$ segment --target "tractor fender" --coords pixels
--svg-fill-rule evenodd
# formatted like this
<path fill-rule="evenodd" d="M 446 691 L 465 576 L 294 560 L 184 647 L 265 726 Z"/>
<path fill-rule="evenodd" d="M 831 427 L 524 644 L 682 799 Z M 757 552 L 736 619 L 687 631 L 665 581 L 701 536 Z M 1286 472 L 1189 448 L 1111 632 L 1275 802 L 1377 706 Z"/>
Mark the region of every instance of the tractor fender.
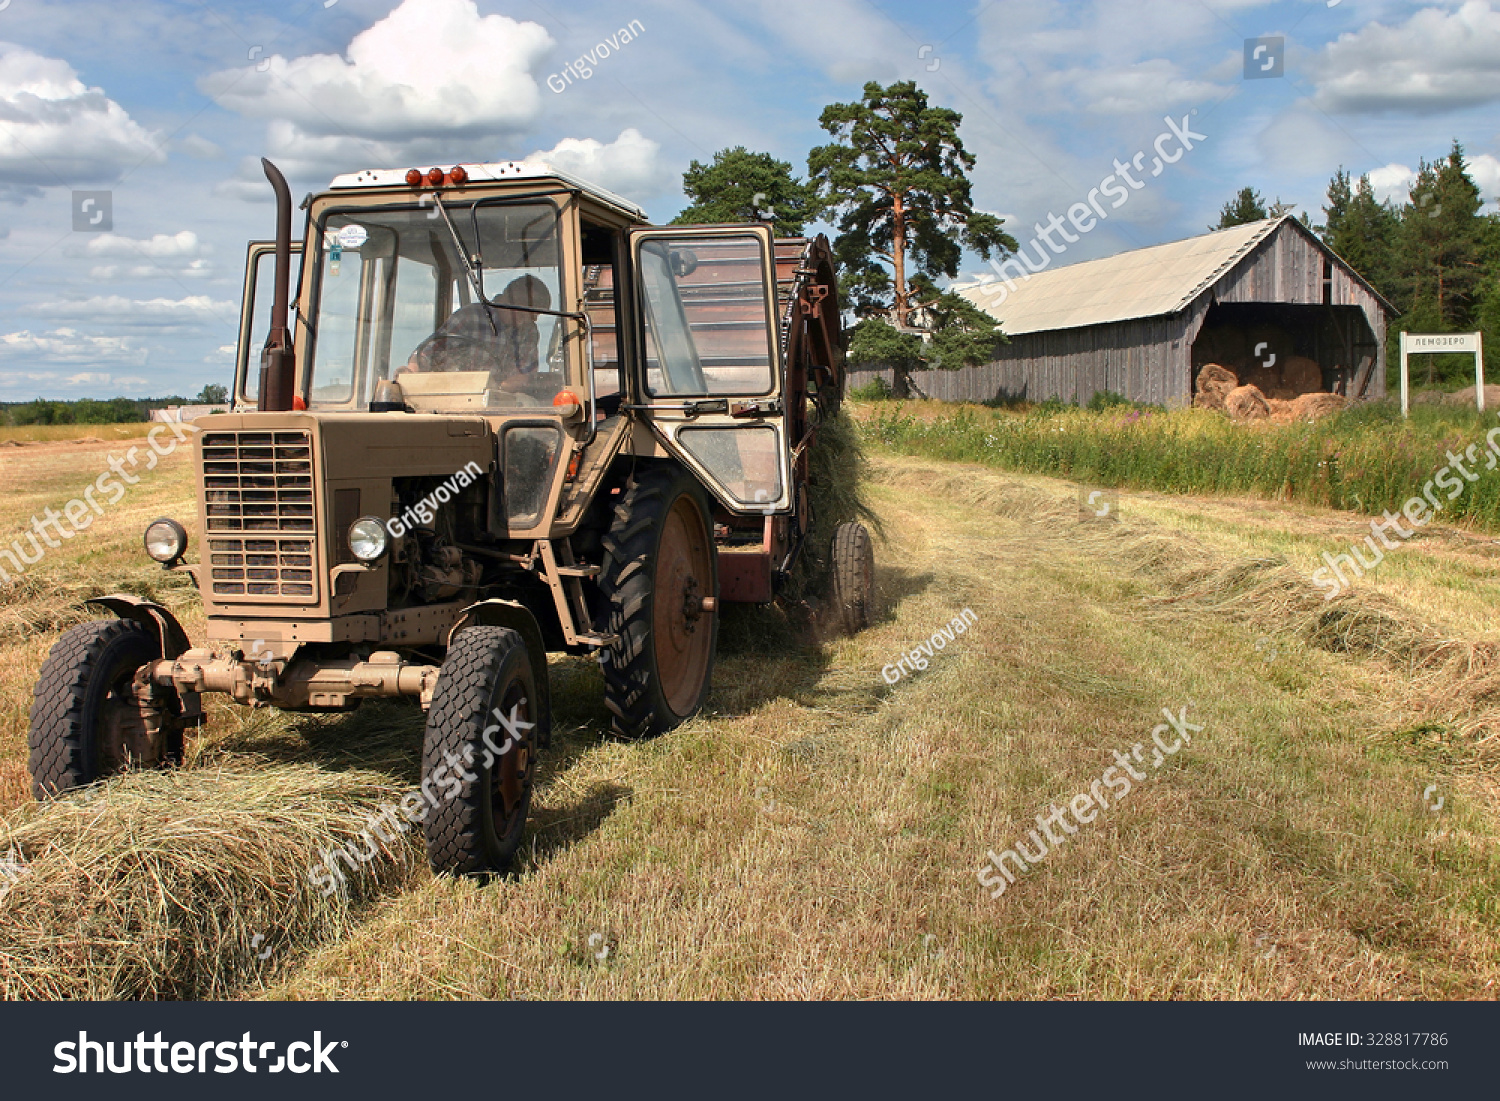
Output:
<path fill-rule="evenodd" d="M 531 659 L 543 714 L 550 715 L 550 688 L 547 664 L 547 651 L 542 631 L 533 613 L 521 603 L 495 598 L 478 602 L 464 608 L 448 633 L 447 642 L 450 646 L 460 631 L 472 626 L 499 626 L 516 630 L 524 641 Z M 541 743 L 543 747 L 549 745 L 551 722 L 543 724 L 545 735 Z"/>
<path fill-rule="evenodd" d="M 150 630 L 159 641 L 163 659 L 175 659 L 192 647 L 189 636 L 173 614 L 160 604 L 129 594 L 114 594 L 90 599 L 84 603 L 100 605 L 121 618 L 135 621 Z"/>

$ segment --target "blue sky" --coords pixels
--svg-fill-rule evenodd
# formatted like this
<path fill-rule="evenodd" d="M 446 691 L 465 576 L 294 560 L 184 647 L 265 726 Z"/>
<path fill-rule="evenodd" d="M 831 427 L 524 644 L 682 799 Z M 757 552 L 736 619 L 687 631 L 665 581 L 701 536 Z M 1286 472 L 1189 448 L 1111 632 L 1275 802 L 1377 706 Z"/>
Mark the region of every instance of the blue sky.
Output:
<path fill-rule="evenodd" d="M 659 221 L 682 208 L 681 171 L 733 144 L 771 152 L 804 173 L 807 150 L 827 139 L 816 123 L 824 104 L 856 99 L 865 80 L 916 79 L 934 101 L 963 113 L 962 138 L 976 158 L 974 198 L 1022 241 L 1141 153 L 1140 186 L 1061 257 L 1069 263 L 1203 232 L 1226 199 L 1246 184 L 1318 217 L 1328 179 L 1341 164 L 1401 201 L 1419 158 L 1437 159 L 1459 138 L 1491 207 L 1500 192 L 1500 0 L 1421 4 L 1360 0 L 1164 0 L 1158 2 L 1011 0 L 901 4 L 880 0 L 770 0 L 714 5 L 664 0 L 284 0 L 280 2 L 165 0 L 0 0 L 0 400 L 195 393 L 207 382 L 228 382 L 246 240 L 269 235 L 274 208 L 254 162 L 267 154 L 285 169 L 298 196 L 358 168 L 544 157 L 638 201 Z M 111 192 L 113 232 L 72 229 L 74 190 Z M 1203 138 L 1152 177 L 1153 151 L 1169 117 Z M 1247 38 L 1283 38 L 1279 75 L 1245 80 Z M 593 50 L 588 79 L 562 74 Z"/>

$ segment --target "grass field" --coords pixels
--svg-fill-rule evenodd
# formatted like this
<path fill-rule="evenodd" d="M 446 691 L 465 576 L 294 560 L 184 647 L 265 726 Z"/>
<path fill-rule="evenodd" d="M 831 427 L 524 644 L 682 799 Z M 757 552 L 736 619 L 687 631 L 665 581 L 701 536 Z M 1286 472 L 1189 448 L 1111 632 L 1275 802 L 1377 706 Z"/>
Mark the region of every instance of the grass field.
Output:
<path fill-rule="evenodd" d="M 1454 406 L 1413 405 L 1409 419 L 1401 419 L 1398 403 L 1368 403 L 1315 423 L 1241 425 L 1214 411 L 1117 407 L 1097 412 L 1044 404 L 1011 409 L 935 402 L 876 403 L 863 411 L 871 435 L 898 451 L 934 458 L 977 462 L 1005 469 L 1055 475 L 1095 484 L 1180 493 L 1253 495 L 1379 514 L 1387 508 L 1396 511 L 1457 456 L 1462 465 L 1477 459 L 1479 471 L 1496 470 L 1486 434 L 1497 426 L 1494 414 Z M 1450 499 L 1442 488 L 1434 490 L 1444 502 L 1443 519 L 1500 533 L 1500 476 L 1474 481 L 1462 495 Z"/>
<path fill-rule="evenodd" d="M 139 531 L 157 514 L 194 521 L 186 455 L 174 455 L 99 522 L 0 595 L 0 850 L 18 843 L 28 870 L 0 904 L 0 994 L 313 998 L 1494 998 L 1499 975 L 1500 647 L 1491 612 L 1500 598 L 1496 539 L 1433 523 L 1343 596 L 1325 603 L 1306 580 L 1321 554 L 1368 534 L 1368 518 L 1299 502 L 1121 491 L 1114 522 L 1081 517 L 1072 482 L 875 449 L 871 497 L 888 533 L 877 554 L 882 616 L 858 638 L 800 647 L 762 619 L 736 625 L 706 713 L 669 735 L 636 744 L 609 739 L 597 667 L 583 659 L 552 660 L 558 726 L 515 874 L 487 885 L 431 879 L 410 836 L 380 855 L 352 898 L 327 904 L 306 885 L 307 861 L 417 779 L 421 717 L 415 707 L 372 706 L 346 717 L 300 717 L 211 706 L 211 720 L 181 776 L 126 776 L 77 805 L 38 811 L 27 802 L 24 739 L 31 681 L 59 630 L 86 615 L 79 598 L 110 587 L 156 592 L 199 632 L 197 598 L 139 554 Z M 1160 769 L 993 899 L 976 877 L 981 865 L 1090 783 L 1182 707 L 1204 729 Z M 81 444 L 0 451 L 0 543 L 47 503 L 57 508 L 104 468 L 108 448 Z M 925 669 L 889 685 L 880 672 L 968 607 L 977 619 Z"/>

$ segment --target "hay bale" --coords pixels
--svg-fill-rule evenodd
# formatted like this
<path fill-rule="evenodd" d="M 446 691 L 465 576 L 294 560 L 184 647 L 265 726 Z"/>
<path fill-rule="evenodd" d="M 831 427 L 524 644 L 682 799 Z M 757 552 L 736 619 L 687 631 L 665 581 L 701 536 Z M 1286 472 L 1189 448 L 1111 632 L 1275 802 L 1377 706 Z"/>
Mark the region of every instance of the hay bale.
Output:
<path fill-rule="evenodd" d="M 1269 416 L 1270 408 L 1263 393 L 1255 386 L 1247 384 L 1236 388 L 1225 397 L 1225 409 L 1233 421 L 1242 422 L 1265 419 Z"/>
<path fill-rule="evenodd" d="M 1442 403 L 1457 406 L 1476 407 L 1475 388 L 1471 385 L 1461 390 L 1443 396 Z M 1493 411 L 1500 408 L 1500 386 L 1492 385 L 1485 385 L 1484 390 L 1486 411 Z"/>
<path fill-rule="evenodd" d="M 1292 412 L 1295 419 L 1315 420 L 1340 411 L 1345 408 L 1347 401 L 1340 395 L 1324 392 L 1304 393 L 1292 402 Z"/>
<path fill-rule="evenodd" d="M 1193 407 L 1223 411 L 1225 397 L 1240 384 L 1233 371 L 1217 363 L 1208 363 L 1199 368 L 1195 384 Z"/>
<path fill-rule="evenodd" d="M 1199 393 L 1216 391 L 1223 395 L 1241 384 L 1233 371 L 1217 363 L 1208 363 L 1199 368 L 1194 389 Z"/>
<path fill-rule="evenodd" d="M 369 818 L 404 795 L 383 774 L 358 770 L 331 772 L 301 764 L 134 772 L 45 805 L 20 809 L 0 825 L 0 852 L 17 851 L 24 870 L 0 902 L 0 998 L 14 999 L 221 999 L 268 972 L 259 945 L 266 942 L 280 962 L 348 929 L 359 908 L 412 880 L 423 862 L 420 826 L 387 842 L 370 832 Z M 371 856 L 356 871 L 342 866 L 348 880 L 329 895 L 310 883 L 310 872 L 336 844 Z"/>
<path fill-rule="evenodd" d="M 1285 399 L 1273 398 L 1268 398 L 1267 403 L 1269 410 L 1268 418 L 1271 423 L 1282 424 L 1287 424 L 1295 421 L 1294 402 Z"/>
<path fill-rule="evenodd" d="M 1298 395 L 1323 391 L 1324 387 L 1322 370 L 1316 361 L 1304 356 L 1291 356 L 1282 367 L 1281 378 L 1284 386 Z"/>

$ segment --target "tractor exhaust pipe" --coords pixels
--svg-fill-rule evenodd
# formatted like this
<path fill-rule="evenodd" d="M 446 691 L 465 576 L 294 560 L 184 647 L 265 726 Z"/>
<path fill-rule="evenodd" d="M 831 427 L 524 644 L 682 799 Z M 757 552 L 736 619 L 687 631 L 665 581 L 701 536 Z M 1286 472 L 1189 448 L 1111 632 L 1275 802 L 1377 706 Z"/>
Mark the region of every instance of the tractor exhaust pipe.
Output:
<path fill-rule="evenodd" d="M 292 336 L 288 328 L 291 248 L 292 201 L 288 184 L 280 170 L 269 159 L 262 158 L 263 169 L 276 194 L 277 208 L 277 221 L 274 286 L 270 332 L 262 352 L 258 396 L 258 409 L 262 411 L 284 411 L 292 409 L 295 368 L 295 361 Z"/>

